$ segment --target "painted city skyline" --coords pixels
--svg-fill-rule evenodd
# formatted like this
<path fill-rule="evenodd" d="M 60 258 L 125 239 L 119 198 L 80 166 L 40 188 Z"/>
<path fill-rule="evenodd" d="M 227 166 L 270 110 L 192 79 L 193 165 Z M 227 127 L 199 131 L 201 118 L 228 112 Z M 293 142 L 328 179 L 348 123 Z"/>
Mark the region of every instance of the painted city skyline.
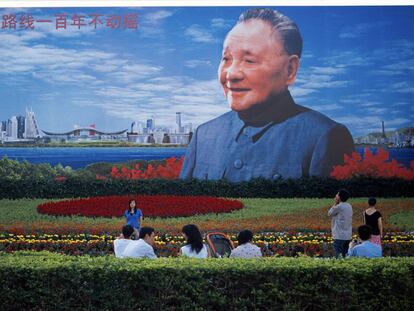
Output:
<path fill-rule="evenodd" d="M 229 110 L 216 77 L 223 39 L 245 7 L 197 8 L 155 8 L 75 8 L 53 9 L 1 9 L 0 16 L 32 16 L 36 19 L 53 20 L 52 24 L 36 23 L 33 30 L 1 28 L 0 35 L 0 119 L 4 120 L 25 111 L 25 107 L 33 107 L 41 130 L 65 131 L 77 124 L 83 125 L 96 124 L 103 130 L 125 129 L 133 122 L 154 118 L 160 126 L 176 127 L 176 112 L 181 111 L 183 122 L 197 126 Z M 274 7 L 293 19 L 301 30 L 304 41 L 304 51 L 297 81 L 290 90 L 296 102 L 321 112 L 348 127 L 354 137 L 381 130 L 381 121 L 385 122 L 387 130 L 413 126 L 414 60 L 414 36 L 411 20 L 414 15 L 414 7 Z M 137 29 L 112 29 L 98 24 L 96 29 L 89 24 L 91 16 L 124 16 L 137 14 Z M 67 14 L 68 25 L 66 29 L 56 29 L 54 22 L 57 14 Z M 85 15 L 86 25 L 81 27 L 70 26 L 74 15 Z"/>

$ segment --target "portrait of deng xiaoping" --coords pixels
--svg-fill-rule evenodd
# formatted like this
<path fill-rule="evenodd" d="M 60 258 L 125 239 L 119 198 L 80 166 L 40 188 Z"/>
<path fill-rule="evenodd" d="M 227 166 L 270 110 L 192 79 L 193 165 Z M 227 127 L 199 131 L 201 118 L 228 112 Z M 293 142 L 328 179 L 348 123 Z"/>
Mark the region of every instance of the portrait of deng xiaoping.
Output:
<path fill-rule="evenodd" d="M 222 58 L 218 70 L 218 77 L 231 111 L 224 114 L 199 126 L 195 132 L 187 149 L 180 177 L 184 179 L 192 178 L 213 180 L 224 179 L 234 182 L 244 181 L 259 177 L 268 179 L 289 178 L 299 178 L 303 176 L 329 176 L 333 166 L 343 164 L 344 154 L 351 154 L 354 150 L 353 138 L 347 128 L 318 112 L 295 103 L 289 91 L 289 86 L 295 82 L 302 52 L 302 37 L 297 26 L 289 17 L 270 9 L 251 9 L 241 14 L 236 24 L 227 35 L 223 44 Z"/>

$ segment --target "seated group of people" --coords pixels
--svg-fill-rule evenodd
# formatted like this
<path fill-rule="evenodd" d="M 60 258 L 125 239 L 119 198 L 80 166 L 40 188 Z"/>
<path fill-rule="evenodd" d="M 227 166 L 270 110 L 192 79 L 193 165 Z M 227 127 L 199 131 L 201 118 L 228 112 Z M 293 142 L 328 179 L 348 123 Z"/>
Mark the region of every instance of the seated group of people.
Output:
<path fill-rule="evenodd" d="M 132 237 L 135 232 L 133 226 L 127 225 L 122 228 L 122 235 L 114 241 L 114 253 L 117 258 L 157 258 L 153 248 L 155 235 L 154 228 L 148 227 L 142 227 L 139 231 L 138 240 L 132 240 Z M 186 241 L 185 245 L 180 248 L 180 255 L 182 256 L 196 258 L 206 258 L 210 257 L 209 249 L 204 242 L 201 234 L 197 226 L 189 223 L 182 228 L 182 234 Z M 252 243 L 253 233 L 249 230 L 243 230 L 238 235 L 238 247 L 231 251 L 230 257 L 249 258 L 256 258 L 263 257 L 260 248 Z"/>
<path fill-rule="evenodd" d="M 137 240 L 131 240 L 135 231 L 132 226 L 127 225 L 122 228 L 122 235 L 114 241 L 114 253 L 117 258 L 157 258 L 153 248 L 155 235 L 153 227 L 142 227 L 139 231 L 139 235 Z M 197 226 L 189 223 L 182 228 L 182 233 L 186 241 L 185 245 L 180 248 L 180 255 L 195 258 L 206 258 L 210 257 L 209 250 L 204 242 L 201 234 Z M 364 257 L 371 258 L 382 257 L 382 248 L 376 244 L 370 241 L 372 230 L 369 225 L 363 225 L 358 228 L 359 241 L 355 240 L 350 243 L 347 257 Z M 259 258 L 263 256 L 260 248 L 252 243 L 253 237 L 253 233 L 249 230 L 243 230 L 237 235 L 238 246 L 231 251 L 230 257 L 237 258 Z"/>

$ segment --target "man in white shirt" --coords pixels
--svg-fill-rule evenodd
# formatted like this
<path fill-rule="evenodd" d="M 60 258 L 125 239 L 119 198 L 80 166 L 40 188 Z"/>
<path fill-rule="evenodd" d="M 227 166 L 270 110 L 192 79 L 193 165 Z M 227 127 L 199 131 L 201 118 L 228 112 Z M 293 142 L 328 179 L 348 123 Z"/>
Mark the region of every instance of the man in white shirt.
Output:
<path fill-rule="evenodd" d="M 148 258 L 153 259 L 157 258 L 153 248 L 154 242 L 155 233 L 154 232 L 154 228 L 150 227 L 141 227 L 139 235 L 139 240 L 135 241 L 131 241 L 125 249 L 123 253 L 123 258 Z"/>
<path fill-rule="evenodd" d="M 114 240 L 114 249 L 115 257 L 119 258 L 123 258 L 123 255 L 124 251 L 128 245 L 132 242 L 131 237 L 134 232 L 134 228 L 133 227 L 129 225 L 125 225 L 122 229 L 122 233 L 120 237 Z"/>

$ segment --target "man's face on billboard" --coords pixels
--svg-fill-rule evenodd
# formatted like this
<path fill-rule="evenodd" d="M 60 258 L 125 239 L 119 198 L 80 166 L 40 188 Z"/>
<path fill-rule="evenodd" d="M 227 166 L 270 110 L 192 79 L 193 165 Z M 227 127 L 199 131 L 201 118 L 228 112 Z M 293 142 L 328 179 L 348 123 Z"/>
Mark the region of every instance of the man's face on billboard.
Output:
<path fill-rule="evenodd" d="M 286 52 L 279 34 L 274 32 L 270 24 L 260 20 L 254 19 L 236 25 L 229 33 L 223 44 L 223 48 L 222 59 L 218 71 L 219 79 L 231 109 L 238 112 L 245 111 L 256 105 L 259 105 L 265 102 L 273 95 L 277 95 L 287 89 L 288 85 L 294 82 L 299 60 L 296 55 L 289 56 Z"/>

